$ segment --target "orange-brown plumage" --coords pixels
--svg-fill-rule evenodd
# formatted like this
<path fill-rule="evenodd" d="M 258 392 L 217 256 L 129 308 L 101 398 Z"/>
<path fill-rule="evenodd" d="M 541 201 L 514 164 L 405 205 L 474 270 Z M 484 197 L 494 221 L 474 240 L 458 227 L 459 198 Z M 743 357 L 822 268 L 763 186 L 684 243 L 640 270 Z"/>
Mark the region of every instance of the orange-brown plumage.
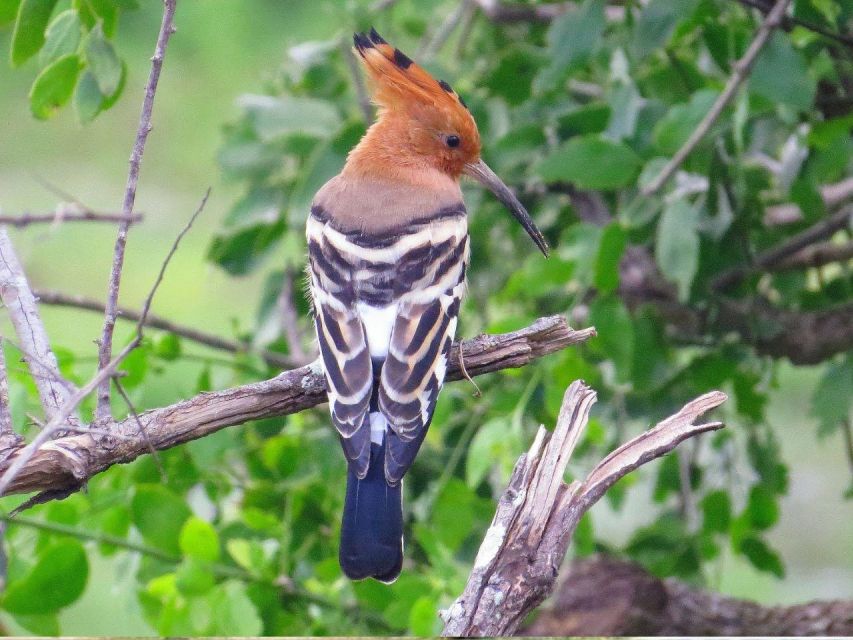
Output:
<path fill-rule="evenodd" d="M 480 141 L 476 123 L 464 103 L 447 83 L 437 80 L 397 49 L 388 44 L 372 29 L 369 35 L 357 34 L 354 38 L 356 52 L 363 63 L 373 88 L 373 99 L 379 108 L 378 118 L 351 153 L 345 170 L 363 174 L 368 173 L 397 174 L 403 179 L 413 171 L 437 170 L 458 180 L 466 165 L 479 159 Z M 458 140 L 458 147 L 447 144 L 454 137 Z"/>

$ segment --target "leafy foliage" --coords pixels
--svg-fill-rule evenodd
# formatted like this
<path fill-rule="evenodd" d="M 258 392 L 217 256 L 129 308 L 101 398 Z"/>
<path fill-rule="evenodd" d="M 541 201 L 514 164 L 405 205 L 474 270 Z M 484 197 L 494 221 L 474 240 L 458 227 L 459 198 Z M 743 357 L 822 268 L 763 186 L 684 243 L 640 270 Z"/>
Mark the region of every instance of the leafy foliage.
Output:
<path fill-rule="evenodd" d="M 757 16 L 730 0 L 655 0 L 630 10 L 632 19 L 608 21 L 602 0 L 587 0 L 548 24 L 496 25 L 478 13 L 465 42 L 452 43 L 425 65 L 459 89 L 479 122 L 486 159 L 519 192 L 555 249 L 545 262 L 490 195 L 466 191 L 473 247 L 469 297 L 461 314 L 460 335 L 515 329 L 546 313 L 569 313 L 577 324 L 595 324 L 601 337 L 588 345 L 555 354 L 524 370 L 478 379 L 483 395 L 474 399 L 465 383 L 445 388 L 420 457 L 406 480 L 408 567 L 394 586 L 346 581 L 336 559 L 345 468 L 324 409 L 227 430 L 160 455 L 163 476 L 151 457 L 111 469 L 91 482 L 88 492 L 34 510 L 42 521 L 81 531 L 86 546 L 55 530 L 28 535 L 23 526 L 9 525 L 11 560 L 3 610 L 32 633 L 57 633 L 57 612 L 79 597 L 86 584 L 87 556 L 140 554 L 135 573 L 142 610 L 151 627 L 163 635 L 434 634 L 441 629 L 435 612 L 458 596 L 510 470 L 539 423 L 553 425 L 565 387 L 580 376 L 597 389 L 601 401 L 570 471 L 579 473 L 627 437 L 704 391 L 722 387 L 735 397 L 726 419 L 731 428 L 613 488 L 608 497 L 615 510 L 652 488 L 648 522 L 616 549 L 597 536 L 593 519 L 585 518 L 576 536 L 578 554 L 605 548 L 628 555 L 657 573 L 705 583 L 725 550 L 739 554 L 759 570 L 783 577 L 784 561 L 767 541 L 789 481 L 776 436 L 766 420 L 767 393 L 775 382 L 776 364 L 751 344 L 774 326 L 732 333 L 713 324 L 723 302 L 710 285 L 715 277 L 827 214 L 818 189 L 853 170 L 852 105 L 835 105 L 853 63 L 812 31 L 777 32 L 758 60 L 748 84 L 660 196 L 638 193 L 696 128 L 756 29 Z M 219 160 L 224 177 L 244 189 L 209 246 L 207 260 L 233 276 L 262 275 L 267 284 L 249 339 L 255 346 L 289 352 L 273 315 L 284 273 L 300 270 L 304 260 L 303 227 L 313 193 L 340 168 L 365 127 L 340 39 L 300 44 L 260 91 L 240 98 L 240 116 L 225 126 Z M 135 5 L 127 0 L 74 1 L 62 12 L 49 0 L 0 1 L 0 23 L 13 25 L 11 61 L 17 66 L 39 55 L 30 104 L 35 117 L 47 118 L 72 98 L 80 120 L 88 123 L 120 95 L 126 72 L 113 44 L 118 16 Z M 835 265 L 804 273 L 751 273 L 727 295 L 740 302 L 761 294 L 790 311 L 826 309 L 851 297 L 851 270 Z M 826 437 L 850 418 L 850 356 L 831 362 L 815 394 L 813 410 Z M 374 19 L 384 34 L 410 53 L 448 7 L 401 1 Z M 186 355 L 176 337 L 155 335 L 125 363 L 123 384 L 135 394 Z M 276 373 L 252 356 L 237 355 L 227 369 L 210 360 L 199 367 L 191 392 L 223 387 Z M 841 0 L 797 0 L 794 13 L 837 32 L 853 21 L 853 6 Z M 641 250 L 660 277 L 649 291 L 626 292 L 626 263 Z M 762 223 L 767 206 L 790 201 L 802 207 L 803 220 L 781 230 Z M 666 313 L 671 307 L 705 312 L 702 326 L 681 327 Z M 311 332 L 307 302 L 298 294 L 292 298 L 305 333 Z M 63 354 L 62 369 L 84 377 L 91 367 Z M 12 393 L 35 397 L 31 382 L 16 374 Z M 365 26 L 366 1 L 349 16 L 353 26 Z"/>

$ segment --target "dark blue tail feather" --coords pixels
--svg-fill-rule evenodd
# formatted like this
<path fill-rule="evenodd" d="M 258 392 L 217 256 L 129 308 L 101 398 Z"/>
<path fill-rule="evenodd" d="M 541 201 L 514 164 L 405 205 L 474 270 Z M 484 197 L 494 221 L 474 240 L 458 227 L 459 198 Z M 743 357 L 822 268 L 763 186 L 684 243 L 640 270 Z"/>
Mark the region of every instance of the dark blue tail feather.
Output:
<path fill-rule="evenodd" d="M 348 471 L 347 488 L 342 525 L 339 558 L 342 569 L 349 579 L 358 580 L 371 577 L 383 582 L 393 582 L 400 575 L 403 559 L 402 482 L 392 486 L 386 482 L 384 471 L 385 445 L 371 444 L 371 458 L 367 476 L 360 481 L 352 470 Z"/>

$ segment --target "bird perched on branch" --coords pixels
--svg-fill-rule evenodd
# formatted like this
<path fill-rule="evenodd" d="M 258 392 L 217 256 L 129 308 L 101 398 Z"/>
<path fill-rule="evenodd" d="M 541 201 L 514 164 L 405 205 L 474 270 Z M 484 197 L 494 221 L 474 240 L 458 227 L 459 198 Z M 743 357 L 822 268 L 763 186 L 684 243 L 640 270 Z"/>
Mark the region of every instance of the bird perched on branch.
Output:
<path fill-rule="evenodd" d="M 371 82 L 379 116 L 350 154 L 341 173 L 327 182 L 316 194 L 307 223 L 310 283 L 318 342 L 325 371 L 331 415 L 349 465 L 339 556 L 344 573 L 352 579 L 374 578 L 387 583 L 397 579 L 403 563 L 402 478 L 412 464 L 426 434 L 445 375 L 465 282 L 469 251 L 466 211 L 458 179 L 466 174 L 490 189 L 518 220 L 546 256 L 547 243 L 517 198 L 480 158 L 480 140 L 475 121 L 462 100 L 446 82 L 436 80 L 373 30 L 354 36 L 355 50 Z"/>

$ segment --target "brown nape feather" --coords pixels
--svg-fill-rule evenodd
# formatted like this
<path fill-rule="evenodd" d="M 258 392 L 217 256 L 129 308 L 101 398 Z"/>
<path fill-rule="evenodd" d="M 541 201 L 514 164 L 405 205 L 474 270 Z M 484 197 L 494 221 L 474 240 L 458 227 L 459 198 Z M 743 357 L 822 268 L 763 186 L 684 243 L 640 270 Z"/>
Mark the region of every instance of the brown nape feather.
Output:
<path fill-rule="evenodd" d="M 446 82 L 437 80 L 398 49 L 388 44 L 373 28 L 369 35 L 354 34 L 355 49 L 367 71 L 373 91 L 373 100 L 379 107 L 379 118 L 351 154 L 348 163 L 348 169 L 366 173 L 406 173 L 406 169 L 421 171 L 435 169 L 455 179 L 459 177 L 465 164 L 476 161 L 480 153 L 480 140 L 475 121 L 462 100 Z M 454 137 L 458 139 L 458 144 L 447 144 Z"/>

